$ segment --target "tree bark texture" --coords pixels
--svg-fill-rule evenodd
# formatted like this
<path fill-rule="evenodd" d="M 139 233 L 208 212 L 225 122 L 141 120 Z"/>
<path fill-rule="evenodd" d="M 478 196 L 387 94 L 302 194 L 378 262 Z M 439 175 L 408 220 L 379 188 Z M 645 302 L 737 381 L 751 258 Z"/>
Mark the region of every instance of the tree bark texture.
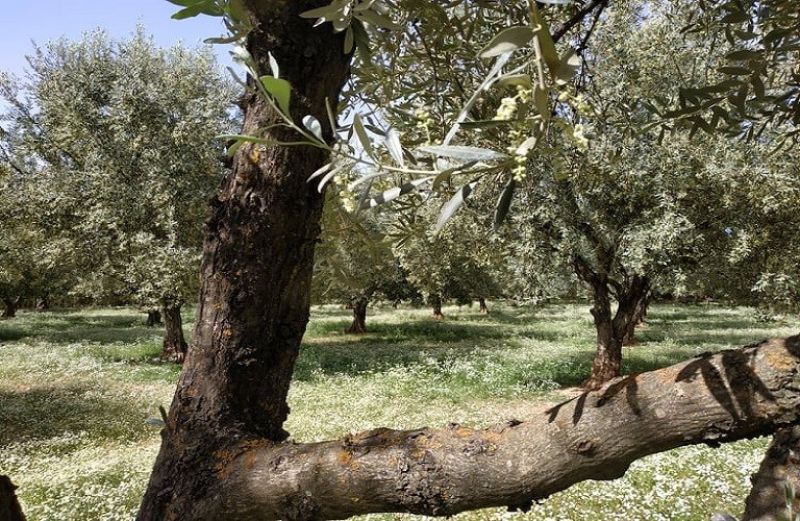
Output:
<path fill-rule="evenodd" d="M 477 300 L 479 300 L 479 313 L 488 315 L 489 313 L 489 309 L 486 302 L 485 298 L 481 297 Z"/>
<path fill-rule="evenodd" d="M 285 440 L 288 434 L 282 427 L 289 412 L 286 398 L 296 357 L 309 318 L 311 278 L 314 250 L 319 234 L 324 195 L 307 178 L 329 160 L 327 152 L 315 147 L 274 146 L 246 143 L 239 148 L 233 160 L 233 171 L 224 181 L 218 196 L 212 201 L 213 215 L 207 224 L 201 272 L 202 284 L 194 334 L 162 436 L 162 443 L 138 517 L 140 521 L 209 519 L 210 514 L 197 506 L 220 490 L 220 465 L 234 455 L 232 448 L 250 443 L 265 446 Z M 292 84 L 292 118 L 299 123 L 308 114 L 318 119 L 328 140 L 332 135 L 325 103 L 336 108 L 340 91 L 350 73 L 350 56 L 343 53 L 345 32 L 334 34 L 330 24 L 313 27 L 314 20 L 300 18 L 301 12 L 328 4 L 327 0 L 244 1 L 255 28 L 247 37 L 246 46 L 262 74 L 269 70 L 269 52 L 278 61 L 281 77 Z M 284 127 L 267 128 L 280 121 L 278 115 L 262 97 L 251 93 L 244 101 L 243 134 L 283 141 L 298 141 L 298 136 Z"/>
<path fill-rule="evenodd" d="M 429 297 L 429 302 L 432 308 L 432 314 L 434 319 L 439 320 L 443 320 L 444 316 L 442 310 L 442 301 L 440 295 L 434 294 Z"/>
<path fill-rule="evenodd" d="M 349 334 L 362 334 L 367 333 L 366 320 L 368 301 L 366 298 L 357 298 L 352 301 L 353 321 L 351 325 L 345 332 Z"/>
<path fill-rule="evenodd" d="M 7 476 L 0 475 L 0 520 L 5 521 L 25 521 L 25 517 L 15 494 L 16 487 Z"/>
<path fill-rule="evenodd" d="M 19 296 L 15 298 L 3 298 L 4 309 L 2 313 L 0 314 L 0 318 L 15 318 L 20 299 Z"/>
<path fill-rule="evenodd" d="M 800 493 L 800 426 L 786 427 L 776 432 L 758 471 L 751 479 L 753 486 L 747 499 L 745 513 L 741 521 L 779 521 L 794 520 L 796 515 L 800 510 L 800 502 L 797 497 Z"/>
<path fill-rule="evenodd" d="M 177 363 L 183 363 L 188 349 L 187 343 L 184 337 L 181 313 L 181 305 L 177 304 L 167 304 L 163 309 L 163 313 L 165 329 L 165 334 L 162 351 L 162 359 Z"/>
<path fill-rule="evenodd" d="M 632 462 L 644 456 L 690 444 L 717 444 L 771 433 L 800 420 L 800 336 L 787 339 L 774 339 L 740 349 L 703 355 L 664 369 L 617 379 L 527 419 L 510 421 L 487 429 L 472 429 L 453 424 L 440 431 L 426 428 L 410 431 L 379 429 L 352 435 L 339 440 L 312 444 L 280 443 L 267 439 L 231 439 L 228 449 L 214 454 L 216 479 L 184 519 L 267 520 L 340 519 L 366 513 L 399 512 L 443 516 L 477 508 L 505 506 L 526 510 L 534 502 L 586 479 L 606 480 L 621 477 Z"/>

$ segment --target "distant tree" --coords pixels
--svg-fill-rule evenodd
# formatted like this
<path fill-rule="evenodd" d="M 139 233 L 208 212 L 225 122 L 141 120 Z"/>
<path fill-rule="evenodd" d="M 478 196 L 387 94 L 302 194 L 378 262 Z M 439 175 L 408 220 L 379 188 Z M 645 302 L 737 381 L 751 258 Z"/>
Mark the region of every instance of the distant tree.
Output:
<path fill-rule="evenodd" d="M 232 121 L 230 104 L 235 94 L 218 72 L 211 51 L 192 51 L 179 47 L 162 51 L 140 29 L 129 41 L 112 41 L 102 32 L 90 33 L 78 42 L 60 40 L 38 49 L 30 58 L 28 80 L 5 79 L 2 92 L 5 102 L 12 108 L 5 118 L 19 154 L 25 154 L 49 209 L 60 214 L 58 236 L 68 242 L 80 271 L 73 292 L 99 299 L 114 297 L 128 299 L 147 309 L 162 308 L 166 327 L 163 357 L 181 361 L 187 349 L 181 325 L 180 307 L 198 291 L 197 273 L 207 201 L 224 174 L 221 144 L 215 145 L 214 136 L 228 132 Z"/>
<path fill-rule="evenodd" d="M 443 319 L 442 305 L 445 299 L 454 299 L 457 303 L 466 304 L 478 300 L 482 312 L 487 312 L 486 299 L 502 296 L 504 292 L 504 282 L 510 271 L 508 263 L 510 249 L 501 236 L 492 234 L 483 222 L 483 213 L 479 211 L 465 211 L 457 216 L 444 228 L 433 234 L 432 229 L 439 211 L 434 205 L 428 204 L 419 207 L 411 220 L 402 228 L 395 252 L 412 285 L 420 291 L 432 309 L 434 318 Z"/>
<path fill-rule="evenodd" d="M 623 475 L 631 462 L 649 453 L 694 443 L 717 443 L 767 433 L 797 420 L 798 337 L 693 359 L 661 371 L 630 376 L 525 420 L 478 431 L 453 425 L 441 430 L 398 431 L 378 429 L 329 442 L 309 444 L 283 443 L 289 436 L 283 427 L 289 411 L 286 400 L 293 368 L 307 321 L 314 253 L 324 199 L 307 181 L 311 174 L 329 169 L 330 156 L 346 148 L 347 132 L 337 133 L 336 109 L 356 46 L 363 63 L 375 63 L 411 88 L 384 99 L 397 99 L 420 91 L 447 100 L 439 86 L 453 78 L 419 85 L 394 66 L 417 19 L 461 40 L 484 25 L 503 30 L 484 53 L 497 58 L 491 70 L 476 64 L 474 75 L 496 79 L 510 63 L 508 49 L 525 49 L 523 72 L 537 77 L 535 89 L 521 89 L 537 132 L 496 141 L 504 151 L 514 145 L 513 154 L 471 147 L 427 150 L 405 173 L 429 176 L 426 182 L 454 175 L 442 156 L 477 156 L 490 166 L 461 167 L 470 178 L 443 207 L 447 215 L 464 202 L 477 177 L 514 189 L 510 179 L 530 172 L 525 168 L 532 141 L 549 139 L 553 86 L 572 77 L 570 53 L 557 54 L 554 42 L 567 34 L 583 46 L 608 1 L 592 0 L 561 7 L 546 3 L 546 18 L 537 2 L 397 2 L 397 13 L 380 2 L 321 1 L 267 2 L 228 0 L 173 0 L 183 7 L 178 18 L 204 13 L 223 16 L 249 52 L 252 95 L 245 100 L 244 138 L 238 139 L 233 174 L 226 178 L 207 230 L 202 267 L 203 285 L 195 337 L 162 433 L 162 445 L 137 519 L 338 519 L 360 514 L 398 511 L 441 516 L 493 505 L 528 510 L 533 502 L 586 478 L 609 479 Z M 382 37 L 396 42 L 377 57 L 367 56 L 364 48 Z M 365 125 L 355 117 L 352 126 L 368 155 Z M 407 160 L 389 133 L 386 140 L 398 164 Z M 472 67 L 470 60 L 443 56 L 457 67 Z M 551 32 L 547 22 L 567 18 Z M 619 34 L 630 34 L 631 26 L 618 27 Z M 386 28 L 403 30 L 386 37 Z M 636 245 L 647 247 L 642 233 Z M 501 196 L 498 211 L 509 200 Z"/>
<path fill-rule="evenodd" d="M 399 265 L 394 258 L 389 240 L 378 216 L 364 213 L 356 214 L 349 212 L 344 208 L 338 195 L 329 189 L 328 198 L 322 220 L 321 242 L 317 249 L 314 279 L 314 289 L 318 300 L 344 302 L 351 308 L 353 313 L 353 321 L 346 333 L 359 334 L 367 332 L 366 317 L 368 304 L 375 299 L 395 297 L 397 280 L 402 278 Z"/>

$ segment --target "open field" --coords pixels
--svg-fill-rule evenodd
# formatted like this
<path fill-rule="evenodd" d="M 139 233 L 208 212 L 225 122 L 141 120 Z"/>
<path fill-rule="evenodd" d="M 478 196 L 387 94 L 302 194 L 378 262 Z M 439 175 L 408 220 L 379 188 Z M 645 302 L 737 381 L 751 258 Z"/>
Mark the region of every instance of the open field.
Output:
<path fill-rule="evenodd" d="M 593 352 L 593 331 L 587 305 L 566 304 L 535 308 L 494 305 L 490 316 L 479 315 L 477 308 L 445 308 L 446 320 L 440 323 L 428 318 L 429 310 L 370 309 L 369 334 L 355 337 L 341 333 L 350 322 L 349 312 L 336 307 L 314 307 L 290 399 L 292 413 L 287 428 L 298 441 L 320 440 L 382 425 L 395 427 L 440 426 L 452 421 L 468 425 L 482 425 L 541 412 L 548 403 L 562 398 L 587 375 Z M 129 520 L 137 508 L 159 441 L 158 431 L 144 421 L 158 415 L 158 405 L 169 406 L 178 367 L 157 362 L 162 330 L 144 327 L 144 315 L 128 308 L 41 313 L 22 312 L 17 319 L 0 321 L 0 474 L 8 474 L 20 487 L 20 496 L 30 520 Z M 767 440 L 760 439 L 728 445 L 718 449 L 693 447 L 639 460 L 623 479 L 608 483 L 586 482 L 553 497 L 524 515 L 492 510 L 463 514 L 460 519 L 600 520 L 701 520 L 720 510 L 740 513 L 749 484 L 748 476 L 757 467 Z M 750 308 L 726 308 L 714 305 L 656 305 L 638 336 L 640 344 L 626 350 L 626 373 L 660 367 L 702 352 L 741 345 L 767 337 L 796 334 L 800 321 L 759 322 Z M 193 318 L 187 313 L 187 333 Z"/>

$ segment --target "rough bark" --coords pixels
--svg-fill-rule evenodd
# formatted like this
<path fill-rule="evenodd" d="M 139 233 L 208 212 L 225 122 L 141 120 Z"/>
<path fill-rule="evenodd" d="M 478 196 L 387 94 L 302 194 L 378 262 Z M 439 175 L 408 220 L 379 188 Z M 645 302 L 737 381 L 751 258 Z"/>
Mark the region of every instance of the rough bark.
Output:
<path fill-rule="evenodd" d="M 0 475 L 0 520 L 5 521 L 25 521 L 25 517 L 15 494 L 16 487 L 7 476 Z"/>
<path fill-rule="evenodd" d="M 357 298 L 352 301 L 353 321 L 351 325 L 345 332 L 349 334 L 362 334 L 367 333 L 366 320 L 368 301 L 366 298 Z"/>
<path fill-rule="evenodd" d="M 18 297 L 16 298 L 3 298 L 4 309 L 2 313 L 0 314 L 0 318 L 12 318 L 16 317 L 17 309 L 19 304 L 20 298 Z"/>
<path fill-rule="evenodd" d="M 181 305 L 175 304 L 168 304 L 163 309 L 163 313 L 165 329 L 165 334 L 162 351 L 162 359 L 177 363 L 183 363 L 188 349 L 188 346 L 184 336 L 181 313 Z"/>
<path fill-rule="evenodd" d="M 481 297 L 477 300 L 479 300 L 479 313 L 488 315 L 489 313 L 489 309 L 487 305 L 486 300 L 482 297 Z"/>
<path fill-rule="evenodd" d="M 779 430 L 774 436 L 757 473 L 751 479 L 753 485 L 746 502 L 746 508 L 742 521 L 781 521 L 794 520 L 796 514 L 800 512 L 800 502 L 797 497 L 800 493 L 800 425 Z"/>
<path fill-rule="evenodd" d="M 154 327 L 157 325 L 163 325 L 161 312 L 157 309 L 152 309 L 148 311 L 148 315 L 146 323 L 147 327 Z"/>
<path fill-rule="evenodd" d="M 441 298 L 438 294 L 430 295 L 429 301 L 432 308 L 432 315 L 434 319 L 439 320 L 443 320 L 444 316 L 442 310 L 442 302 Z"/>
<path fill-rule="evenodd" d="M 139 521 L 156 521 L 208 519 L 210 514 L 197 506 L 220 490 L 219 466 L 233 456 L 231 448 L 243 443 L 268 444 L 284 440 L 288 435 L 282 426 L 290 410 L 286 402 L 293 367 L 309 317 L 311 279 L 314 250 L 319 234 L 324 195 L 307 178 L 329 160 L 326 152 L 318 148 L 273 146 L 243 144 L 234 156 L 232 173 L 224 180 L 219 195 L 212 201 L 213 214 L 207 225 L 201 269 L 202 282 L 195 331 L 162 436 L 162 444 L 138 517 Z M 320 121 L 326 138 L 332 137 L 325 102 L 336 108 L 340 91 L 348 77 L 350 56 L 343 54 L 345 33 L 334 34 L 329 23 L 314 29 L 314 21 L 299 17 L 301 12 L 328 4 L 327 0 L 244 1 L 255 28 L 247 37 L 246 46 L 261 72 L 269 71 L 269 52 L 279 64 L 281 76 L 292 84 L 292 117 L 296 122 L 311 114 Z M 243 133 L 283 141 L 297 141 L 299 137 L 285 127 L 270 128 L 280 119 L 266 101 L 254 94 L 245 99 Z"/>
<path fill-rule="evenodd" d="M 274 519 L 339 519 L 366 513 L 399 512 L 443 516 L 478 508 L 504 506 L 526 510 L 534 502 L 586 479 L 613 479 L 622 476 L 632 462 L 646 455 L 692 444 L 716 444 L 768 434 L 800 420 L 800 336 L 697 357 L 664 369 L 614 380 L 606 385 L 522 421 L 515 420 L 487 429 L 474 429 L 453 425 L 439 431 L 427 428 L 411 431 L 379 429 L 348 436 L 340 440 L 312 444 L 276 443 L 272 440 L 230 440 L 229 449 L 216 455 L 216 481 L 185 519 L 267 520 Z"/>
<path fill-rule="evenodd" d="M 612 317 L 611 304 L 607 283 L 598 277 L 591 280 L 592 298 L 593 305 L 590 311 L 593 317 L 596 331 L 596 351 L 592 366 L 590 377 L 582 385 L 588 389 L 596 389 L 604 383 L 620 375 L 622 358 L 622 340 L 616 334 Z"/>

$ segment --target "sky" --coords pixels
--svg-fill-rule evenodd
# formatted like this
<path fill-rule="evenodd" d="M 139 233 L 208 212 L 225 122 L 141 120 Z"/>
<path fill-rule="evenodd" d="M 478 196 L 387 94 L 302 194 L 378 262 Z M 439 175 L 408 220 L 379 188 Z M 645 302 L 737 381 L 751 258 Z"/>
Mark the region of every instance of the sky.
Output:
<path fill-rule="evenodd" d="M 168 46 L 180 42 L 188 46 L 197 46 L 205 38 L 222 35 L 225 31 L 220 19 L 204 16 L 180 21 L 172 20 L 169 16 L 181 8 L 164 0 L 0 0 L 0 70 L 18 75 L 24 72 L 26 65 L 25 56 L 32 53 L 34 42 L 41 45 L 63 36 L 72 39 L 79 39 L 84 32 L 99 28 L 104 29 L 114 37 L 126 37 L 133 33 L 138 22 L 143 25 L 146 33 L 153 36 L 158 44 Z M 228 53 L 229 46 L 216 45 L 215 51 L 222 65 L 230 64 Z"/>

